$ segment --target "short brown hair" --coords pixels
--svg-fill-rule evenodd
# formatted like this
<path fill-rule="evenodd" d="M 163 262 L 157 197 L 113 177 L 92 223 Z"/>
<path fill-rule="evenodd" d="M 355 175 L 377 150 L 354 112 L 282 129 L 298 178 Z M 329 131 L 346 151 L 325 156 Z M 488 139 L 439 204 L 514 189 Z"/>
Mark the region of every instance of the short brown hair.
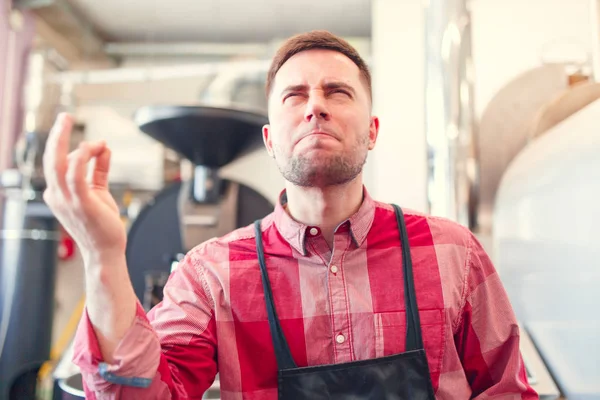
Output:
<path fill-rule="evenodd" d="M 266 83 L 266 92 L 267 98 L 269 98 L 275 78 L 276 74 L 286 61 L 296 54 L 305 51 L 315 49 L 326 49 L 336 51 L 346 56 L 356 64 L 360 71 L 361 75 L 365 81 L 370 99 L 372 96 L 372 88 L 370 71 L 367 65 L 355 48 L 350 45 L 347 41 L 327 31 L 321 30 L 316 30 L 309 32 L 300 34 L 293 36 L 285 41 L 275 54 L 268 72 Z"/>

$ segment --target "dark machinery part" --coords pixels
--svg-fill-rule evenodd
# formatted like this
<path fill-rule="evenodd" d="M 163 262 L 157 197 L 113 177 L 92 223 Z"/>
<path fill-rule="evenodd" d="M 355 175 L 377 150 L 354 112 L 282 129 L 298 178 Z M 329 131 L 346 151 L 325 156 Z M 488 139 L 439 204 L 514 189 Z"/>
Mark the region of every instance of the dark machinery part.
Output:
<path fill-rule="evenodd" d="M 205 213 L 204 217 L 233 218 L 232 230 L 250 224 L 256 219 L 263 217 L 273 210 L 272 203 L 248 186 L 220 178 L 218 174 L 219 169 L 244 154 L 263 147 L 262 126 L 268 123 L 266 116 L 249 111 L 201 106 L 153 106 L 140 109 L 135 115 L 135 120 L 141 130 L 158 141 L 190 160 L 195 166 L 193 179 L 189 182 L 178 183 L 166 188 L 144 207 L 129 230 L 126 257 L 135 292 L 147 310 L 162 299 L 162 288 L 172 268 L 193 244 L 201 243 L 181 237 L 195 229 L 185 221 L 196 212 Z M 226 207 L 228 192 L 232 185 L 237 185 L 233 210 Z M 223 234 L 214 223 L 206 222 L 205 230 L 209 233 Z"/>
<path fill-rule="evenodd" d="M 12 399 L 34 399 L 37 385 L 37 374 L 40 367 L 50 356 L 56 268 L 57 264 L 57 249 L 59 237 L 58 224 L 49 209 L 41 199 L 41 193 L 26 191 L 20 188 L 9 188 L 3 187 L 0 196 L 0 385 L 0 400 Z"/>
<path fill-rule="evenodd" d="M 147 289 L 157 294 L 156 290 L 146 286 L 146 282 L 155 282 L 151 285 L 159 288 L 165 273 L 169 273 L 173 264 L 179 261 L 178 255 L 183 254 L 190 249 L 184 249 L 180 231 L 180 223 L 181 219 L 178 212 L 177 205 L 181 183 L 176 183 L 160 192 L 158 196 L 150 203 L 145 206 L 133 223 L 129 231 L 126 255 L 130 275 L 135 292 L 139 299 L 148 308 L 156 304 L 162 297 L 162 291 L 160 290 L 153 303 L 149 304 L 144 300 Z M 272 204 L 254 190 L 244 185 L 240 185 L 237 209 L 237 226 L 242 227 L 250 224 L 255 220 L 269 214 L 273 209 Z"/>
<path fill-rule="evenodd" d="M 220 168 L 228 164 L 245 152 L 253 151 L 263 145 L 261 127 L 269 121 L 266 117 L 252 112 L 222 108 L 197 106 L 152 106 L 143 108 L 137 111 L 134 118 L 141 130 L 167 147 L 176 151 L 195 165 L 213 168 Z"/>

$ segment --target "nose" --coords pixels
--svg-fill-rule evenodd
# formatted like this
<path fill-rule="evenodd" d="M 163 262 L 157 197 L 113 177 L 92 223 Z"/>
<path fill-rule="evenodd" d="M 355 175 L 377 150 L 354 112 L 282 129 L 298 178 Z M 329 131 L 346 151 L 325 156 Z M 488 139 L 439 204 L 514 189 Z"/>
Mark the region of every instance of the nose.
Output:
<path fill-rule="evenodd" d="M 325 100 L 322 96 L 315 94 L 310 96 L 309 100 L 306 105 L 305 116 L 305 120 L 310 123 L 314 118 L 318 119 L 322 119 L 328 121 L 331 117 Z"/>

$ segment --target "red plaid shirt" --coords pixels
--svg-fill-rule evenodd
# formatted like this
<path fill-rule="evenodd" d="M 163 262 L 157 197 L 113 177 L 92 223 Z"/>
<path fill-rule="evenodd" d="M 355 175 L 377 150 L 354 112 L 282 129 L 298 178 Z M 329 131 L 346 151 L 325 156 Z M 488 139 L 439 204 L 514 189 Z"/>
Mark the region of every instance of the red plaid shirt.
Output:
<path fill-rule="evenodd" d="M 82 318 L 75 341 L 75 360 L 82 372 L 88 399 L 200 399 L 219 372 L 222 400 L 277 399 L 277 367 L 268 323 L 252 225 L 198 246 L 190 251 L 171 276 L 164 290 L 164 301 L 146 315 L 139 303 L 135 322 L 115 351 L 115 365 L 103 364 L 94 332 L 86 315 Z M 365 199 L 358 212 L 338 227 L 331 250 L 317 227 L 306 226 L 293 220 L 280 204 L 263 221 L 262 226 L 267 266 L 279 319 L 297 366 L 341 363 L 400 353 L 405 349 L 405 312 L 401 250 L 395 215 L 392 206 L 374 201 L 365 190 Z M 537 395 L 528 384 L 519 348 L 519 330 L 516 319 L 500 279 L 487 255 L 468 229 L 449 221 L 404 210 L 414 268 L 414 277 L 425 348 L 436 399 L 494 398 L 513 399 L 536 399 Z"/>

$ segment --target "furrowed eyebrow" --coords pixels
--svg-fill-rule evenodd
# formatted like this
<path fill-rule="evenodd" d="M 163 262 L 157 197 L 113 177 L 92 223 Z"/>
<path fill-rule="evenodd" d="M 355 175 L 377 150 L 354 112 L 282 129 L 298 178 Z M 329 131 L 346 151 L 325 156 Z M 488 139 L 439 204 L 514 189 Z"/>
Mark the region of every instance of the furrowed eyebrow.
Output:
<path fill-rule="evenodd" d="M 349 92 L 353 95 L 355 95 L 355 91 L 353 87 L 345 83 L 336 81 L 334 82 L 328 82 L 323 85 L 324 89 L 329 91 L 337 89 L 343 89 Z M 290 85 L 283 89 L 281 93 L 283 96 L 287 93 L 294 92 L 305 92 L 309 90 L 309 86 L 305 84 L 298 84 L 296 85 Z"/>
<path fill-rule="evenodd" d="M 301 91 L 307 91 L 308 89 L 308 85 L 303 84 L 299 84 L 297 85 L 292 85 L 288 86 L 282 91 L 282 95 L 290 92 Z"/>
<path fill-rule="evenodd" d="M 355 95 L 355 91 L 353 87 L 345 83 L 341 82 L 329 82 L 324 85 L 324 88 L 331 90 L 340 89 L 344 89 Z"/>

